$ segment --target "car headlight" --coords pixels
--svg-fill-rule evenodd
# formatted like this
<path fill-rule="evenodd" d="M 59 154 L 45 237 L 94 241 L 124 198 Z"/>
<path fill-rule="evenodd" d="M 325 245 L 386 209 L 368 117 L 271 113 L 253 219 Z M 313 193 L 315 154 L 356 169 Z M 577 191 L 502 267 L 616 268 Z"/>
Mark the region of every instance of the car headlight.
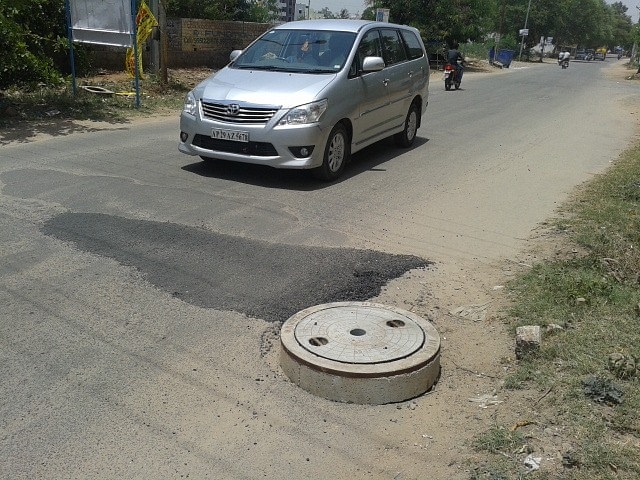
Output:
<path fill-rule="evenodd" d="M 327 109 L 328 103 L 326 99 L 292 108 L 282 119 L 279 124 L 282 125 L 308 124 L 318 122 L 323 114 Z"/>
<path fill-rule="evenodd" d="M 183 111 L 184 112 L 194 116 L 196 115 L 197 107 L 197 102 L 195 97 L 192 92 L 189 92 L 186 96 Z"/>

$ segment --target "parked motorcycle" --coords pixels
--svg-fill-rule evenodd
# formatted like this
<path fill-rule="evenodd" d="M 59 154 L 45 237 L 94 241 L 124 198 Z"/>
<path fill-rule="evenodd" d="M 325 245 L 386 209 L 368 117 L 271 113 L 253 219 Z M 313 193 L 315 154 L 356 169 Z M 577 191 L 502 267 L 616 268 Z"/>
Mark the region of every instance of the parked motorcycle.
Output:
<path fill-rule="evenodd" d="M 444 67 L 444 74 L 445 90 L 450 91 L 453 85 L 456 90 L 460 88 L 461 80 L 459 75 L 459 71 L 451 64 L 447 63 Z"/>
<path fill-rule="evenodd" d="M 564 69 L 568 68 L 569 64 L 569 60 L 565 60 L 567 59 L 563 60 L 559 60 L 559 65 L 560 65 L 562 69 Z"/>

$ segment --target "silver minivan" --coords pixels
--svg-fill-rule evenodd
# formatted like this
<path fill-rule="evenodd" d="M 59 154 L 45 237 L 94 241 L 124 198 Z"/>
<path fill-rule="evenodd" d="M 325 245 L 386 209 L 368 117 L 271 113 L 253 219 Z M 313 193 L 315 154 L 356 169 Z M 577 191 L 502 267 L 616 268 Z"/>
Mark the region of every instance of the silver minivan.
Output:
<path fill-rule="evenodd" d="M 180 119 L 180 151 L 210 161 L 217 159 L 265 165 L 277 168 L 310 169 L 321 179 L 332 180 L 340 176 L 352 153 L 392 135 L 399 146 L 408 147 L 413 144 L 428 102 L 429 62 L 418 30 L 412 27 L 372 21 L 332 19 L 296 21 L 280 25 L 264 33 L 245 49 L 232 51 L 229 64 L 198 85 L 187 95 Z"/>

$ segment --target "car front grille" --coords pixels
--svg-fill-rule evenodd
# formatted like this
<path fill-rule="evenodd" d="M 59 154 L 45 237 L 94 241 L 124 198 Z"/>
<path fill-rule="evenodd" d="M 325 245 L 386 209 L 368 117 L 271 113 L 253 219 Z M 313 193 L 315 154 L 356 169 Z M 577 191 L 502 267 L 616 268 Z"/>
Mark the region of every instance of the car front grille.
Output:
<path fill-rule="evenodd" d="M 279 109 L 276 107 L 256 107 L 237 104 L 227 104 L 206 102 L 202 100 L 202 109 L 204 117 L 210 119 L 229 123 L 250 125 L 255 125 L 266 124 L 275 114 Z"/>
<path fill-rule="evenodd" d="M 263 142 L 239 142 L 215 139 L 207 136 L 198 134 L 194 136 L 193 145 L 209 150 L 230 153 L 234 153 L 257 156 L 278 156 L 277 151 L 271 143 Z"/>

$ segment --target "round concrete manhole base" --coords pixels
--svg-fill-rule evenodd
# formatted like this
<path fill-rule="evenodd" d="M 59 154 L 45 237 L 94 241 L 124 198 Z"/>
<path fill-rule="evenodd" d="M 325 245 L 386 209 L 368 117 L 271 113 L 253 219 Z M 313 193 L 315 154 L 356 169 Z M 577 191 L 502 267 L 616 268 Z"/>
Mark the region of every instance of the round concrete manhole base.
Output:
<path fill-rule="evenodd" d="M 440 338 L 434 326 L 426 320 L 410 312 L 397 308 L 369 302 L 338 302 L 314 306 L 301 311 L 289 318 L 281 328 L 280 366 L 291 381 L 311 393 L 328 399 L 342 402 L 374 405 L 404 401 L 422 394 L 429 390 L 438 379 L 440 371 Z"/>

